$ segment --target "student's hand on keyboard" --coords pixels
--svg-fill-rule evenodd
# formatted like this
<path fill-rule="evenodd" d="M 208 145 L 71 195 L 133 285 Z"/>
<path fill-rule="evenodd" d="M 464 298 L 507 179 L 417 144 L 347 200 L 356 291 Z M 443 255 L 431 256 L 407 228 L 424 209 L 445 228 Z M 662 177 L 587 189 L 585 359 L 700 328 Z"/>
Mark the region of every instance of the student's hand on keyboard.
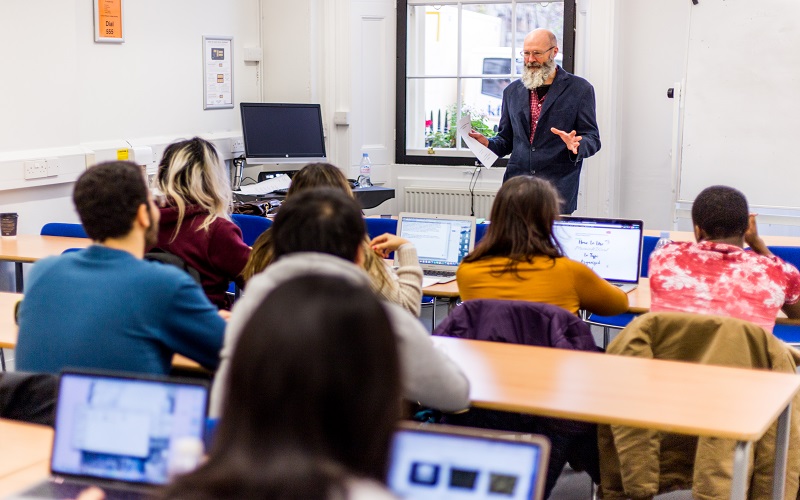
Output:
<path fill-rule="evenodd" d="M 389 233 L 383 233 L 385 234 L 373 238 L 370 243 L 370 247 L 379 255 L 383 258 L 387 258 L 389 254 L 396 250 L 402 245 L 408 243 L 408 240 Z"/>

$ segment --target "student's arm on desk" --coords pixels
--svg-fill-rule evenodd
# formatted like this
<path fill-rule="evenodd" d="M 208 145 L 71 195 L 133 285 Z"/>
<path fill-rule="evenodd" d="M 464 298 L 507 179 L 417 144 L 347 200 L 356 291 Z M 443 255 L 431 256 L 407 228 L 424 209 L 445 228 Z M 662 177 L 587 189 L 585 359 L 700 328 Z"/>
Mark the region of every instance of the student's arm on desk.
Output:
<path fill-rule="evenodd" d="M 606 316 L 610 316 L 626 312 L 629 307 L 627 294 L 620 289 L 601 278 L 585 265 L 574 261 L 569 261 L 575 277 L 575 285 L 580 299 L 580 308 L 590 312 Z"/>
<path fill-rule="evenodd" d="M 419 321 L 399 306 L 392 304 L 385 304 L 388 316 L 397 336 L 405 398 L 444 411 L 459 411 L 469 406 L 469 381 L 458 366 L 445 354 L 435 347 L 429 334 Z"/>

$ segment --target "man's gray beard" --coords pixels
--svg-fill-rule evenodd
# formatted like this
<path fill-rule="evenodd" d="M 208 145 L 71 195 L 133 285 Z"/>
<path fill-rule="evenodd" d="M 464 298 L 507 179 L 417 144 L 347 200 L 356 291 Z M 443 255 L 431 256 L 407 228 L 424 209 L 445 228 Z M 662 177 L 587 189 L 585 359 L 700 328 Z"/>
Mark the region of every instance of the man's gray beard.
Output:
<path fill-rule="evenodd" d="M 555 69 L 555 64 L 552 59 L 542 63 L 540 68 L 525 67 L 521 76 L 521 80 L 523 84 L 527 89 L 531 90 L 543 86 Z"/>

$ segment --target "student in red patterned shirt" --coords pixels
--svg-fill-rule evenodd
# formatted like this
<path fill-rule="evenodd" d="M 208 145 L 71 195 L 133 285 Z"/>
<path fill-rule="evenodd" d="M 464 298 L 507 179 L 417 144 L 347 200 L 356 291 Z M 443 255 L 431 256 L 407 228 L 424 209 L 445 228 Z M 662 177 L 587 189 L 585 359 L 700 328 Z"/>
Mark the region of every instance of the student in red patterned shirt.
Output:
<path fill-rule="evenodd" d="M 692 214 L 696 243 L 674 242 L 652 253 L 650 260 L 651 311 L 677 311 L 733 317 L 752 322 L 772 332 L 778 311 L 782 309 L 790 318 L 800 318 L 800 271 L 772 254 L 757 233 L 755 214 L 749 214 L 747 200 L 740 191 L 726 186 L 712 186 L 702 191 L 693 203 Z M 744 243 L 753 251 L 744 251 Z"/>

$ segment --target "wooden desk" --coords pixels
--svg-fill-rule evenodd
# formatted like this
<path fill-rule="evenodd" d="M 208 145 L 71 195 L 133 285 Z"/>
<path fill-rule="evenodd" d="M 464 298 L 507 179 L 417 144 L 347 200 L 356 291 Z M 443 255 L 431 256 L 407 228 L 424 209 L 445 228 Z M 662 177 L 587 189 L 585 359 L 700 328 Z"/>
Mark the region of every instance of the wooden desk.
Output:
<path fill-rule="evenodd" d="M 15 321 L 13 312 L 16 303 L 22 299 L 25 295 L 18 293 L 0 292 L 0 349 L 7 348 L 13 349 L 16 345 L 18 336 L 18 327 Z M 194 371 L 198 371 L 207 372 L 207 370 L 194 361 L 176 353 L 173 358 L 173 366 L 179 368 L 188 369 Z M 1 442 L 3 437 L 0 437 Z"/>
<path fill-rule="evenodd" d="M 59 255 L 69 248 L 84 248 L 92 244 L 92 240 L 85 238 L 79 238 L 33 235 L 19 235 L 12 237 L 0 237 L 0 261 L 15 262 L 16 291 L 21 293 L 24 289 L 22 267 L 22 263 L 32 263 L 45 257 Z"/>
<path fill-rule="evenodd" d="M 8 495 L 19 491 L 29 485 L 47 477 L 49 470 L 49 460 L 53 437 L 53 428 L 39 425 L 22 423 L 10 420 L 0 419 L 0 496 L 4 497 Z"/>
<path fill-rule="evenodd" d="M 686 434 L 734 439 L 738 442 L 735 459 L 732 498 L 744 498 L 748 456 L 751 443 L 760 438 L 778 417 L 779 423 L 775 477 L 784 477 L 791 401 L 800 388 L 800 378 L 796 375 L 659 360 L 652 360 L 577 351 L 438 337 L 434 342 L 459 365 L 470 381 L 472 404 L 477 407 L 586 421 L 603 424 L 622 425 Z M 773 498 L 783 498 L 782 490 L 773 494 Z"/>

